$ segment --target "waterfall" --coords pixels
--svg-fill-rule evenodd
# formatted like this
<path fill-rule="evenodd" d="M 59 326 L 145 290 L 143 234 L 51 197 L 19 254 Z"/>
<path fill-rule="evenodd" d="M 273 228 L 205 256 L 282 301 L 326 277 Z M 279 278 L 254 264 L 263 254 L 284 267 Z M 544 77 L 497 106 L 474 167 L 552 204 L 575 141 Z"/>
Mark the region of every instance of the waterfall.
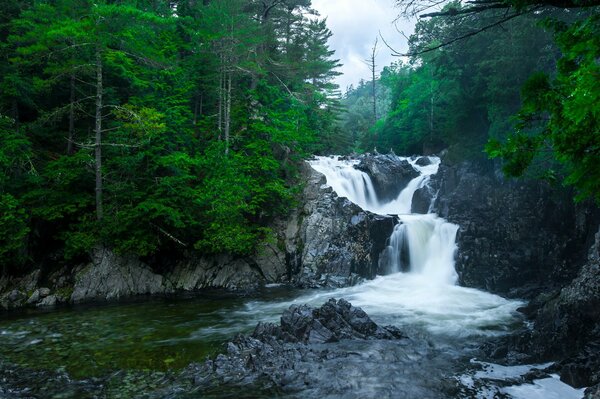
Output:
<path fill-rule="evenodd" d="M 457 276 L 454 267 L 454 257 L 457 247 L 455 241 L 458 226 L 447 222 L 434 214 L 410 214 L 414 192 L 428 184 L 430 177 L 438 171 L 440 159 L 436 157 L 429 157 L 429 165 L 421 166 L 417 164 L 418 158 L 406 158 L 398 157 L 399 161 L 406 160 L 421 174 L 411 180 L 393 201 L 381 201 L 377 196 L 370 176 L 354 167 L 359 162 L 355 160 L 342 160 L 338 157 L 318 157 L 310 163 L 313 168 L 326 176 L 327 182 L 339 196 L 346 197 L 363 209 L 382 215 L 397 215 L 399 221 L 389 239 L 389 243 L 380 261 L 380 269 L 390 273 L 407 272 L 426 276 L 429 281 L 441 284 L 456 284 Z"/>

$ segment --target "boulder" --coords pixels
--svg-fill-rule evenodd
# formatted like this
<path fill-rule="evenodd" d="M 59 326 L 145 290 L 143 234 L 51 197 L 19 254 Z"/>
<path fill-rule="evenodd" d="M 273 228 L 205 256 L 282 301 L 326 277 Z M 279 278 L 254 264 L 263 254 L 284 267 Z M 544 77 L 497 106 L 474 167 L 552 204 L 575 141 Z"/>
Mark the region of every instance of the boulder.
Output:
<path fill-rule="evenodd" d="M 378 154 L 364 156 L 355 167 L 360 170 L 368 174 L 372 181 L 374 189 L 379 199 L 383 201 L 389 201 L 397 198 L 400 193 L 407 185 L 411 180 L 421 175 L 408 161 L 402 160 L 398 157 L 392 154 L 384 155 Z"/>
<path fill-rule="evenodd" d="M 92 254 L 93 261 L 75 276 L 75 283 L 71 299 L 74 303 L 92 300 L 104 300 L 117 299 L 135 295 L 164 293 L 163 276 L 155 273 L 145 264 L 135 257 L 131 256 L 120 256 L 105 248 L 99 247 L 94 250 Z"/>
<path fill-rule="evenodd" d="M 36 306 L 41 307 L 48 307 L 55 306 L 59 301 L 58 302 L 58 297 L 55 295 L 49 295 L 41 300 Z"/>

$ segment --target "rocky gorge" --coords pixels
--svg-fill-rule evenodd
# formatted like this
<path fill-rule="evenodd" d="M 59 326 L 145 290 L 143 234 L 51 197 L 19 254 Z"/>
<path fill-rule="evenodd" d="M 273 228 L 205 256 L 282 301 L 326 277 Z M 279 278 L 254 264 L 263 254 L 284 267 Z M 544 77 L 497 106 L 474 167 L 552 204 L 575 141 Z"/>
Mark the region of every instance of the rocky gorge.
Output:
<path fill-rule="evenodd" d="M 595 397 L 600 381 L 600 315 L 597 310 L 600 300 L 600 219 L 598 209 L 591 204 L 574 204 L 568 191 L 538 182 L 518 182 L 505 179 L 492 164 L 465 163 L 454 165 L 442 161 L 438 173 L 432 176 L 428 184 L 416 190 L 412 203 L 414 213 L 434 212 L 458 226 L 456 268 L 459 284 L 530 301 L 519 310 L 531 323 L 508 335 L 481 343 L 479 354 L 504 365 L 552 361 L 556 362 L 546 373 L 558 372 L 563 380 L 576 387 L 590 387 L 586 397 Z M 106 248 L 96 248 L 89 263 L 43 276 L 38 270 L 18 279 L 0 281 L 1 305 L 10 308 L 126 298 L 136 295 L 160 295 L 199 290 L 209 287 L 247 289 L 264 284 L 285 283 L 304 288 L 350 286 L 384 273 L 382 260 L 392 234 L 401 221 L 397 218 L 366 211 L 326 186 L 325 177 L 305 164 L 302 171 L 304 186 L 300 206 L 285 219 L 274 222 L 271 237 L 255 256 L 246 258 L 189 256 L 184 259 L 163 260 L 143 259 L 115 254 Z M 329 386 L 310 369 L 316 364 L 326 365 L 318 369 L 330 379 L 344 379 L 334 368 L 343 363 L 354 364 L 351 347 L 360 344 L 355 341 L 344 348 L 344 339 L 376 338 L 378 349 L 369 361 L 374 363 L 388 361 L 407 365 L 417 358 L 444 363 L 426 342 L 398 331 L 377 326 L 363 313 L 342 300 L 327 303 L 319 309 L 297 306 L 284 311 L 280 326 L 260 323 L 251 335 L 238 337 L 227 345 L 227 353 L 203 364 L 192 366 L 184 372 L 187 379 L 209 390 L 234 377 L 277 390 L 285 386 L 294 392 L 301 385 L 315 388 L 313 393 L 338 395 L 352 388 L 352 382 L 337 388 Z M 372 177 L 374 191 L 381 197 L 394 198 L 419 172 L 393 154 L 356 157 L 356 168 Z M 454 397 L 460 389 L 451 384 L 438 387 L 432 397 Z M 327 346 L 341 339 L 340 347 L 334 350 Z M 300 371 L 290 376 L 280 371 L 285 369 Z M 391 349 L 389 339 L 403 343 Z M 381 352 L 393 352 L 387 360 Z"/>

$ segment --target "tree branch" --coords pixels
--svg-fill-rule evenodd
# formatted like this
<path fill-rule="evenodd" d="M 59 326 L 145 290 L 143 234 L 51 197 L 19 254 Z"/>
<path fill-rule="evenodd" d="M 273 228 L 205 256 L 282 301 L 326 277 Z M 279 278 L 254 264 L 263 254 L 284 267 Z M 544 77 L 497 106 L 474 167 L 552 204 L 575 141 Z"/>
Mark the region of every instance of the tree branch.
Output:
<path fill-rule="evenodd" d="M 392 54 L 392 56 L 405 57 L 411 57 L 421 55 L 447 46 L 456 42 L 478 34 L 492 28 L 500 25 L 508 21 L 520 16 L 536 10 L 542 7 L 538 6 L 525 10 L 521 11 L 511 15 L 509 15 L 491 24 L 485 26 L 481 28 L 474 31 L 469 32 L 465 34 L 442 43 L 436 46 L 432 47 L 422 50 L 412 52 L 404 53 L 400 53 L 396 52 Z"/>

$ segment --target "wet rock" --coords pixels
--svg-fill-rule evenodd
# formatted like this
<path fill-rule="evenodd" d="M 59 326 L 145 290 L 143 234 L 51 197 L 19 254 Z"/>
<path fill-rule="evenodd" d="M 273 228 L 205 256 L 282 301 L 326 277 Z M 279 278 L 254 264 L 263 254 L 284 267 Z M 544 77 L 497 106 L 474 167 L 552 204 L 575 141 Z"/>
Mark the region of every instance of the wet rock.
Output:
<path fill-rule="evenodd" d="M 426 379 L 414 377 L 416 372 L 423 373 L 423 365 L 438 362 L 425 341 L 408 339 L 395 328 L 378 326 L 360 309 L 343 300 L 331 300 L 319 308 L 312 308 L 306 305 L 292 306 L 282 314 L 280 326 L 270 323 L 259 323 L 251 335 L 240 335 L 226 345 L 226 353 L 204 363 L 191 365 L 181 375 L 194 381 L 200 392 L 208 394 L 212 392 L 238 392 L 249 397 L 255 396 L 260 397 L 269 393 L 288 394 L 300 394 L 304 397 L 347 397 L 351 398 L 384 397 L 409 397 L 446 398 L 439 370 L 448 371 L 448 367 L 436 368 Z"/>
<path fill-rule="evenodd" d="M 293 305 L 282 314 L 280 327 L 271 326 L 267 327 L 263 325 L 251 336 L 255 338 L 265 340 L 265 330 L 268 336 L 274 336 L 288 342 L 315 343 L 334 342 L 344 339 L 396 339 L 404 337 L 398 330 L 392 327 L 383 328 L 374 323 L 362 309 L 354 307 L 348 302 L 342 299 L 338 301 L 331 299 L 320 308 L 314 309 L 306 305 Z"/>
<path fill-rule="evenodd" d="M 585 394 L 584 398 L 582 399 L 600 399 L 600 384 L 598 384 L 585 390 L 584 394 Z"/>
<path fill-rule="evenodd" d="M 323 286 L 324 279 L 335 284 L 324 284 L 338 286 L 335 280 L 350 283 L 358 280 L 351 276 L 355 275 L 365 278 L 373 278 L 377 273 L 379 254 L 385 247 L 385 242 L 391 233 L 396 222 L 394 217 L 376 215 L 365 211 L 345 198 L 340 198 L 329 188 L 323 187 L 326 182 L 324 176 L 312 169 L 309 165 L 304 165 L 303 174 L 306 184 L 302 199 L 303 206 L 296 217 L 298 221 L 296 237 L 286 238 L 286 247 L 288 251 L 288 259 L 296 261 L 289 268 L 294 282 L 301 286 Z"/>
<path fill-rule="evenodd" d="M 437 188 L 430 184 L 416 190 L 413 196 L 411 206 L 411 213 L 426 214 L 429 212 L 431 205 L 435 198 L 437 194 Z"/>
<path fill-rule="evenodd" d="M 421 166 L 427 166 L 432 164 L 432 162 L 430 158 L 428 157 L 420 157 L 416 160 L 415 164 Z"/>
<path fill-rule="evenodd" d="M 44 298 L 51 294 L 51 290 L 49 288 L 43 287 L 38 290 L 40 298 Z"/>
<path fill-rule="evenodd" d="M 590 243 L 600 220 L 600 213 L 597 208 L 588 204 L 574 204 L 572 193 L 567 190 L 554 188 L 543 182 L 505 179 L 493 164 L 462 163 L 455 165 L 440 164 L 439 172 L 431 178 L 431 186 L 439 189 L 433 211 L 451 222 L 460 226 L 457 238 L 458 250 L 456 268 L 462 285 L 479 288 L 512 297 L 533 298 L 542 292 L 560 288 L 572 280 L 585 260 Z"/>
<path fill-rule="evenodd" d="M 380 200 L 389 201 L 395 199 L 413 178 L 418 177 L 419 173 L 408 161 L 399 159 L 398 157 L 392 154 L 384 155 L 378 154 L 363 157 L 356 168 L 368 174 L 372 180 L 374 188 Z"/>
<path fill-rule="evenodd" d="M 596 233 L 594 243 L 590 249 L 588 260 L 575 279 L 561 290 L 559 294 L 545 301 L 540 300 L 541 304 L 535 317 L 531 343 L 531 350 L 541 357 L 561 356 L 567 358 L 561 362 L 561 378 L 573 386 L 580 387 L 594 385 L 600 383 L 600 230 Z"/>

